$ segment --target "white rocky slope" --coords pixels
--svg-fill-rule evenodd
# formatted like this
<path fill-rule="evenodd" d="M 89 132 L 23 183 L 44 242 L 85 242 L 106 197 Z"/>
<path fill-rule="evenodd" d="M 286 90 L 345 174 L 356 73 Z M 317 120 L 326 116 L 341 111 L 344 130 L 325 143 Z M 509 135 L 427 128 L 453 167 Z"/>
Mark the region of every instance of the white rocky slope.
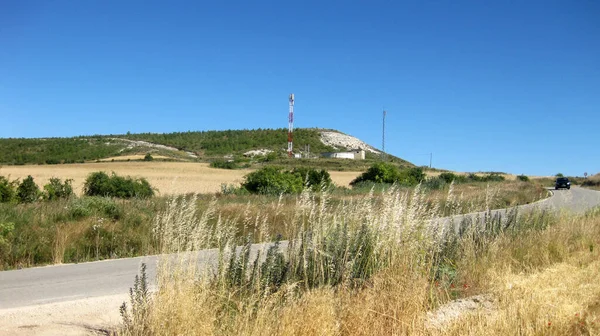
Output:
<path fill-rule="evenodd" d="M 110 140 L 127 143 L 127 147 L 122 149 L 121 152 L 126 149 L 131 149 L 135 147 L 146 147 L 150 148 L 161 149 L 171 151 L 179 151 L 179 149 L 172 147 L 164 145 L 152 143 L 144 141 L 138 141 L 121 138 L 110 138 Z M 187 155 L 193 158 L 197 158 L 197 155 L 189 151 L 185 151 Z"/>
<path fill-rule="evenodd" d="M 360 149 L 374 153 L 378 154 L 382 152 L 364 142 L 359 139 L 352 136 L 332 131 L 322 131 L 320 139 L 323 144 L 333 147 L 337 149 L 345 150 Z"/>

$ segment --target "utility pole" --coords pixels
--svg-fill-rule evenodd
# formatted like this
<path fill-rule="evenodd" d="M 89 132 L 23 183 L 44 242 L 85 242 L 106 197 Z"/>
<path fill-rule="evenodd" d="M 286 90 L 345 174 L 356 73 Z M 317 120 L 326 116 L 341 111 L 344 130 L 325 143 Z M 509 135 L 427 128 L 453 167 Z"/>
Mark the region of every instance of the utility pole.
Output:
<path fill-rule="evenodd" d="M 383 112 L 383 116 L 382 131 L 382 160 L 384 161 L 386 160 L 385 145 L 385 126 L 386 112 L 384 108 Z"/>
<path fill-rule="evenodd" d="M 293 122 L 294 116 L 293 118 L 294 110 L 294 98 L 295 98 L 293 93 L 292 92 L 289 96 L 289 101 L 288 132 L 288 157 L 292 158 L 293 154 Z"/>

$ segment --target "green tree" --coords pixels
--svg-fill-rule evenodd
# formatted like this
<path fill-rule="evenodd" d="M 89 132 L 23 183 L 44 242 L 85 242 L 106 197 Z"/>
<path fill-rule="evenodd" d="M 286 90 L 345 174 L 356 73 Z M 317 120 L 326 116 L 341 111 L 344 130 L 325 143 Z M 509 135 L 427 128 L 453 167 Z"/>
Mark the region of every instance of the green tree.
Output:
<path fill-rule="evenodd" d="M 71 186 L 72 180 L 67 178 L 62 184 L 61 179 L 53 177 L 48 181 L 50 182 L 43 186 L 44 192 L 44 198 L 48 200 L 52 200 L 71 197 L 73 194 L 72 184 Z"/>
<path fill-rule="evenodd" d="M 20 203 L 30 203 L 34 202 L 38 200 L 41 193 L 39 188 L 30 174 L 29 176 L 22 181 L 17 188 L 17 197 Z"/>
<path fill-rule="evenodd" d="M 0 176 L 0 203 L 7 203 L 15 200 L 16 198 L 16 193 L 15 188 L 16 182 L 14 181 L 10 181 L 6 178 L 4 176 Z"/>

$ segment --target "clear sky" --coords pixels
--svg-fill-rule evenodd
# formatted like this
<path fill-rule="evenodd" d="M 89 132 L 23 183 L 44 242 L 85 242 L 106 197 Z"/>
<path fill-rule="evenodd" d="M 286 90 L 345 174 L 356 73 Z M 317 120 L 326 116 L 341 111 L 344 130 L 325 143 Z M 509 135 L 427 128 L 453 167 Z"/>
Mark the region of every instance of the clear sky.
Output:
<path fill-rule="evenodd" d="M 600 169 L 600 4 L 597 0 L 487 1 L 143 1 L 123 0 L 16 1 L 0 0 L 0 137 L 48 137 L 135 132 L 160 132 L 287 127 L 288 93 L 296 93 L 295 127 L 333 128 L 359 138 L 376 147 L 381 148 L 383 107 L 387 110 L 385 150 L 419 165 L 427 165 L 432 151 L 433 166 L 460 171 L 501 171 L 534 175 L 599 173 Z"/>

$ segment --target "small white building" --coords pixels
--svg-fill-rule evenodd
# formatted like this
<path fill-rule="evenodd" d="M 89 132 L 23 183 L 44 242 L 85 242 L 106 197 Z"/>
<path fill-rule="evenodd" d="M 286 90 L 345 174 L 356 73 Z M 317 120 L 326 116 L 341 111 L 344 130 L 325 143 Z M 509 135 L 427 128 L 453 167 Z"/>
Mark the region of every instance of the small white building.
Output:
<path fill-rule="evenodd" d="M 358 149 L 347 152 L 340 152 L 322 153 L 323 158 L 332 158 L 345 159 L 364 160 L 365 158 L 365 151 L 361 149 Z"/>

